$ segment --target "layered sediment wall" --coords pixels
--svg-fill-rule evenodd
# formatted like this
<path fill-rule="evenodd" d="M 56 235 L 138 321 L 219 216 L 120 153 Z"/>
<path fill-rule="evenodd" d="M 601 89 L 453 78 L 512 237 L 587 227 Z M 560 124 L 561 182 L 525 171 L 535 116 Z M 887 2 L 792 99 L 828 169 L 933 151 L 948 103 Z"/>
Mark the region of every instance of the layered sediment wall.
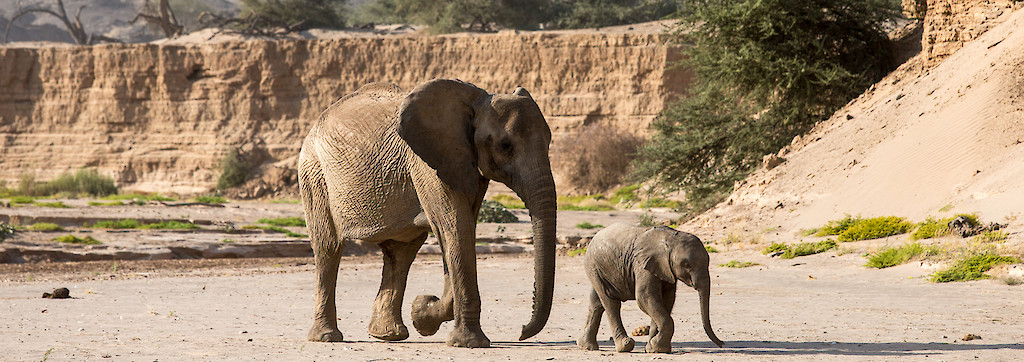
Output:
<path fill-rule="evenodd" d="M 659 34 L 499 33 L 501 34 L 301 40 L 236 41 L 177 45 L 143 44 L 57 47 L 51 48 L 0 47 L 0 179 L 12 184 L 23 174 L 33 174 L 40 180 L 67 171 L 89 166 L 113 177 L 121 187 L 134 190 L 197 194 L 213 188 L 219 174 L 218 163 L 229 150 L 237 149 L 256 163 L 289 168 L 311 123 L 328 104 L 368 82 L 388 81 L 407 89 L 432 78 L 459 78 L 496 93 L 510 93 L 517 85 L 527 88 L 537 101 L 557 136 L 593 122 L 642 134 L 655 115 L 686 86 L 686 74 L 670 66 L 678 57 L 677 50 L 665 46 Z"/>

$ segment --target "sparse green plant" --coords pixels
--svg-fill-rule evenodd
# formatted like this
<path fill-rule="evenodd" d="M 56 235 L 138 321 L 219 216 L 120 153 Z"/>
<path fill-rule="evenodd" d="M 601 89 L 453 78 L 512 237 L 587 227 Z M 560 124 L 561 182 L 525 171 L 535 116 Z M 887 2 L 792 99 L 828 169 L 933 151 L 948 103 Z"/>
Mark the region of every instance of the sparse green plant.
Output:
<path fill-rule="evenodd" d="M 1013 276 L 1006 276 L 999 279 L 1005 284 L 1010 286 L 1014 286 L 1024 284 L 1024 278 Z"/>
<path fill-rule="evenodd" d="M 953 206 L 952 204 L 947 204 L 938 209 L 939 212 L 946 212 L 952 210 Z"/>
<path fill-rule="evenodd" d="M 1008 236 L 1005 232 L 997 231 L 987 231 L 973 237 L 973 240 L 978 242 L 987 243 L 1003 242 L 1003 241 L 1007 240 Z"/>
<path fill-rule="evenodd" d="M 610 211 L 615 209 L 611 202 L 602 195 L 598 194 L 596 195 L 566 196 L 558 196 L 557 201 L 557 207 L 559 210 L 580 211 Z"/>
<path fill-rule="evenodd" d="M 931 280 L 938 283 L 975 280 L 989 278 L 985 273 L 993 267 L 1000 264 L 1017 263 L 1022 262 L 1019 258 L 1008 256 L 1002 256 L 994 254 L 979 254 L 962 259 L 946 269 L 935 272 L 932 276 Z"/>
<path fill-rule="evenodd" d="M 53 352 L 54 348 L 49 348 L 44 354 L 42 361 L 47 361 L 51 353 Z"/>
<path fill-rule="evenodd" d="M 98 221 L 89 227 L 93 228 L 114 229 L 134 229 L 139 228 L 142 223 L 137 220 L 133 219 L 123 219 L 121 220 L 104 220 Z"/>
<path fill-rule="evenodd" d="M 598 224 L 593 224 L 589 222 L 583 222 L 575 225 L 576 228 L 581 229 L 586 229 L 603 228 L 606 226 Z"/>
<path fill-rule="evenodd" d="M 236 240 L 230 239 L 228 239 L 226 238 L 221 240 L 222 243 L 234 243 L 235 241 Z"/>
<path fill-rule="evenodd" d="M 587 249 L 585 248 L 576 248 L 578 249 L 573 249 L 568 251 L 567 254 L 568 256 L 573 257 L 585 254 Z"/>
<path fill-rule="evenodd" d="M 256 222 L 275 226 L 277 226 L 306 227 L 306 220 L 302 217 L 285 217 L 283 218 L 261 218 Z"/>
<path fill-rule="evenodd" d="M 505 208 L 505 206 L 498 202 L 488 200 L 484 200 L 481 205 L 478 215 L 477 222 L 480 223 L 515 223 L 519 221 L 517 217 Z"/>
<path fill-rule="evenodd" d="M 30 196 L 14 196 L 10 198 L 10 203 L 13 204 L 31 204 L 35 203 L 36 199 Z"/>
<path fill-rule="evenodd" d="M 69 235 L 60 236 L 52 239 L 57 242 L 71 244 L 75 244 L 94 245 L 103 244 L 99 240 L 92 238 L 94 237 L 88 236 L 82 238 L 74 235 L 68 234 Z"/>
<path fill-rule="evenodd" d="M 734 233 L 730 233 L 718 241 L 720 242 L 718 243 L 726 244 L 726 245 L 730 244 L 743 242 L 744 240 L 741 235 Z"/>
<path fill-rule="evenodd" d="M 138 227 L 141 229 L 148 229 L 171 230 L 190 230 L 199 229 L 200 227 L 192 223 L 187 222 L 183 222 L 172 220 L 167 220 L 154 223 L 143 224 Z"/>
<path fill-rule="evenodd" d="M 247 225 L 242 227 L 242 229 L 246 229 L 253 230 L 258 229 L 275 232 L 282 233 L 288 237 L 297 238 L 307 238 L 309 235 L 294 232 L 286 229 L 282 227 L 275 226 L 261 225 Z"/>
<path fill-rule="evenodd" d="M 940 249 L 934 246 L 926 247 L 918 243 L 910 243 L 897 247 L 885 247 L 874 252 L 868 255 L 868 261 L 865 266 L 873 268 L 886 268 L 903 264 L 921 256 L 930 256 L 940 254 Z"/>
<path fill-rule="evenodd" d="M 229 202 L 227 199 L 221 196 L 213 195 L 202 195 L 200 196 L 196 196 L 194 199 L 196 202 L 210 204 L 221 204 Z"/>
<path fill-rule="evenodd" d="M 90 226 L 92 228 L 117 229 L 148 229 L 171 230 L 190 230 L 197 229 L 200 227 L 192 223 L 170 220 L 151 223 L 144 223 L 134 219 L 123 219 L 121 220 L 101 220 Z"/>
<path fill-rule="evenodd" d="M 762 254 L 767 255 L 782 251 L 783 252 L 787 251 L 790 248 L 784 243 L 773 243 L 767 247 L 762 250 Z"/>
<path fill-rule="evenodd" d="M 962 217 L 967 220 L 968 225 L 975 228 L 981 224 L 976 214 L 959 214 L 952 217 L 937 219 L 930 217 L 923 222 L 917 224 L 915 231 L 909 236 L 913 240 L 928 239 L 948 235 L 949 233 L 948 224 L 958 217 Z"/>
<path fill-rule="evenodd" d="M 616 189 L 611 196 L 609 201 L 614 204 L 618 204 L 639 201 L 640 199 L 637 193 L 640 187 L 640 184 L 633 184 Z"/>
<path fill-rule="evenodd" d="M 218 190 L 223 190 L 243 184 L 248 179 L 251 167 L 242 161 L 237 150 L 231 149 L 220 162 L 221 173 L 218 180 L 217 187 Z"/>
<path fill-rule="evenodd" d="M 69 206 L 64 203 L 60 201 L 52 202 L 39 202 L 37 201 L 34 205 L 41 207 L 60 208 L 70 208 L 70 206 Z"/>
<path fill-rule="evenodd" d="M 71 195 L 86 194 L 97 196 L 103 196 L 117 193 L 117 189 L 112 178 L 100 175 L 97 170 L 84 168 L 73 173 L 66 172 L 59 175 L 53 180 L 45 182 L 37 182 L 34 175 L 22 175 L 19 185 L 18 192 L 23 195 L 32 196 L 46 196 L 58 194 L 67 194 Z"/>
<path fill-rule="evenodd" d="M 655 226 L 655 220 L 653 215 L 647 209 L 641 214 L 639 215 L 637 223 L 639 226 L 643 226 L 648 227 Z"/>
<path fill-rule="evenodd" d="M 62 231 L 65 229 L 59 225 L 54 223 L 49 223 L 44 222 L 40 223 L 36 223 L 29 226 L 27 230 L 38 231 L 50 232 L 57 231 Z"/>
<path fill-rule="evenodd" d="M 15 227 L 11 225 L 6 223 L 0 222 L 0 242 L 2 242 L 15 233 Z"/>
<path fill-rule="evenodd" d="M 836 248 L 837 244 L 835 240 L 827 239 L 822 241 L 811 243 L 801 243 L 795 244 L 780 257 L 784 259 L 789 259 L 797 257 L 818 254 Z"/>
<path fill-rule="evenodd" d="M 704 247 L 707 252 L 710 253 L 718 253 L 719 251 L 714 247 L 710 245 L 705 245 Z"/>
<path fill-rule="evenodd" d="M 90 206 L 123 206 L 124 204 L 123 202 L 119 201 L 100 202 L 98 201 L 89 201 L 88 204 Z"/>
<path fill-rule="evenodd" d="M 158 194 L 132 193 L 125 194 L 115 194 L 102 197 L 101 199 L 105 200 L 124 201 L 175 201 L 176 199 L 172 197 L 163 196 Z"/>
<path fill-rule="evenodd" d="M 275 200 L 271 200 L 270 203 L 275 204 L 298 204 L 302 202 L 300 200 L 286 199 L 277 199 Z"/>
<path fill-rule="evenodd" d="M 509 209 L 525 209 L 525 203 L 517 197 L 512 195 L 504 194 L 497 194 L 492 197 L 491 200 L 499 203 Z"/>
<path fill-rule="evenodd" d="M 737 268 L 744 268 L 761 265 L 761 264 L 753 262 L 732 260 L 724 264 L 718 265 L 722 267 Z"/>

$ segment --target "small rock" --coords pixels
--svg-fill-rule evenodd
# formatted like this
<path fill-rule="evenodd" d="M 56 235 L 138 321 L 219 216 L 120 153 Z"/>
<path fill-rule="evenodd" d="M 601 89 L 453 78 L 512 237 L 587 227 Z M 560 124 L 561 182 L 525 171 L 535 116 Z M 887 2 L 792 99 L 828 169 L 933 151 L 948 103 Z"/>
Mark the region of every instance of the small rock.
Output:
<path fill-rule="evenodd" d="M 964 341 L 969 341 L 977 339 L 979 340 L 983 338 L 982 337 L 978 335 L 972 334 L 967 334 L 961 339 Z"/>
<path fill-rule="evenodd" d="M 57 288 L 51 293 L 43 293 L 42 298 L 49 299 L 66 299 L 71 298 L 69 293 L 69 289 L 65 288 Z"/>

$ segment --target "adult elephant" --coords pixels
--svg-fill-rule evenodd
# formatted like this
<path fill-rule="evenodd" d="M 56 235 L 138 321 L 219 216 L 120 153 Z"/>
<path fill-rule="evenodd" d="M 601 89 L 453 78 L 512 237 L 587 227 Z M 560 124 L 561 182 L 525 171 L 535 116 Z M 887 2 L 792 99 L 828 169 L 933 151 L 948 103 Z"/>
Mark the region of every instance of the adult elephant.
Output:
<path fill-rule="evenodd" d="M 455 319 L 454 329 L 446 340 L 448 345 L 464 347 L 488 347 L 490 342 L 479 326 L 481 306 L 476 272 L 475 245 L 476 218 L 490 179 L 506 184 L 523 199 L 532 217 L 535 251 L 535 284 L 532 319 L 523 328 L 520 340 L 536 335 L 544 326 L 550 313 L 554 280 L 556 195 L 548 155 L 551 133 L 537 104 L 526 90 L 518 87 L 512 94 L 491 94 L 471 84 L 455 80 L 432 80 L 406 93 L 393 84 L 377 83 L 366 85 L 327 107 L 304 140 L 299 159 L 299 185 L 316 264 L 317 284 L 314 324 L 308 335 L 311 341 L 341 341 L 343 337 L 337 326 L 335 295 L 337 273 L 344 239 L 358 239 L 381 246 L 384 262 L 382 279 L 368 330 L 372 336 L 386 340 L 404 340 L 410 335 L 401 318 L 401 306 L 411 263 L 431 228 L 440 240 L 445 268 L 445 283 L 443 297 L 420 296 L 413 302 L 413 324 L 423 336 L 435 333 L 442 322 Z"/>

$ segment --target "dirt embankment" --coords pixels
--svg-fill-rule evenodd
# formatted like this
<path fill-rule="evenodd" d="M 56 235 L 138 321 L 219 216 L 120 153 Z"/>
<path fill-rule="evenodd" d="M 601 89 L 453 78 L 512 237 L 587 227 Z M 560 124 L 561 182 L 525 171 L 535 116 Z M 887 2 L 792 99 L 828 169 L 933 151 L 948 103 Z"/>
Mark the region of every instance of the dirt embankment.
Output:
<path fill-rule="evenodd" d="M 389 81 L 407 89 L 432 78 L 460 78 L 493 92 L 510 92 L 517 86 L 527 87 L 538 102 L 557 135 L 594 122 L 639 132 L 686 83 L 683 71 L 668 69 L 678 53 L 662 45 L 662 35 L 634 33 L 510 33 L 425 37 L 421 36 L 308 40 L 232 41 L 196 44 L 147 44 L 46 48 L 0 47 L 0 179 L 15 183 L 21 174 L 34 173 L 42 180 L 79 167 L 94 167 L 115 179 L 121 187 L 134 190 L 185 193 L 203 192 L 215 186 L 218 161 L 231 149 L 239 148 L 248 160 L 264 165 L 264 171 L 277 179 L 293 177 L 289 170 L 310 122 L 332 101 L 368 82 Z"/>

